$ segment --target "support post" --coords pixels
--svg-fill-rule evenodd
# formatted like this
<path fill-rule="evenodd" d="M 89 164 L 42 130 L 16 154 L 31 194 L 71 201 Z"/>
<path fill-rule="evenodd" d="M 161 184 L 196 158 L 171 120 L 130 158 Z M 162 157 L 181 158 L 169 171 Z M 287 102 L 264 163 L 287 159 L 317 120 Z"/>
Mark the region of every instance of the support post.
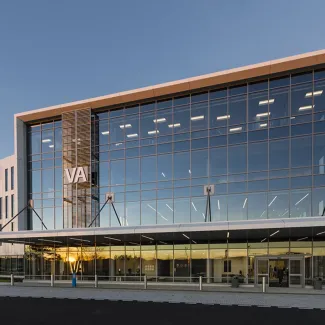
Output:
<path fill-rule="evenodd" d="M 54 274 L 51 274 L 51 287 L 54 287 Z"/>
<path fill-rule="evenodd" d="M 146 291 L 147 287 L 147 277 L 148 276 L 144 275 L 144 288 Z"/>
<path fill-rule="evenodd" d="M 266 291 L 266 277 L 263 277 L 262 280 L 262 292 L 265 293 Z"/>
<path fill-rule="evenodd" d="M 202 291 L 202 276 L 200 276 L 199 279 L 199 290 Z"/>
<path fill-rule="evenodd" d="M 98 288 L 98 276 L 99 275 L 95 274 L 95 288 Z"/>
<path fill-rule="evenodd" d="M 14 274 L 11 274 L 11 286 L 14 286 Z"/>

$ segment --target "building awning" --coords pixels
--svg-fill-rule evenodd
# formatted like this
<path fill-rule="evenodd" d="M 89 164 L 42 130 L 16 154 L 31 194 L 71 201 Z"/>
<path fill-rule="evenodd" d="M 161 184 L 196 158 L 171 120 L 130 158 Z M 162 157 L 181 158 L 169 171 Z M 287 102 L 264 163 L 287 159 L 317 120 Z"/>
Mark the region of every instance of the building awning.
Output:
<path fill-rule="evenodd" d="M 227 221 L 203 223 L 164 225 L 125 227 L 81 228 L 57 230 L 27 231 L 0 233 L 0 242 L 7 243 L 50 246 L 86 246 L 121 245 L 128 244 L 132 245 L 143 244 L 145 245 L 177 243 L 205 243 L 209 241 L 222 243 L 227 241 L 232 242 L 262 242 L 268 240 L 272 241 L 301 240 L 325 240 L 325 217 L 309 217 L 311 218 L 238 221 Z"/>

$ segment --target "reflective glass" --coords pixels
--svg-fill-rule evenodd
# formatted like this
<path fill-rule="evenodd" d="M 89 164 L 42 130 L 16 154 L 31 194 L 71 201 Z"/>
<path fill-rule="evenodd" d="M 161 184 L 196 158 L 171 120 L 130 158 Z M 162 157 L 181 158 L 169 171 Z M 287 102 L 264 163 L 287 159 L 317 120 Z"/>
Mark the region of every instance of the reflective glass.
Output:
<path fill-rule="evenodd" d="M 110 135 L 109 133 L 111 143 L 116 143 L 123 142 L 124 140 L 125 129 L 124 118 L 113 118 L 115 119 L 110 119 L 110 128 L 109 126 Z M 130 127 L 127 128 L 130 129 Z M 132 129 L 132 124 L 131 127 Z"/>
<path fill-rule="evenodd" d="M 307 83 L 309 84 L 304 84 L 296 86 L 291 87 L 291 115 L 295 116 L 296 115 L 300 114 L 304 114 L 312 112 L 312 96 L 308 96 L 308 94 L 312 92 L 312 84 Z"/>
<path fill-rule="evenodd" d="M 310 166 L 312 162 L 312 138 L 310 137 L 300 137 L 298 138 L 293 138 L 291 141 L 291 167 L 295 167 Z"/>
<path fill-rule="evenodd" d="M 268 95 L 268 91 L 264 92 L 254 93 L 249 95 L 248 104 L 248 120 L 249 122 L 256 121 L 258 122 L 268 120 L 269 115 L 268 113 L 268 109 L 270 101 L 269 102 Z"/>
<path fill-rule="evenodd" d="M 268 197 L 268 217 L 269 219 L 278 218 L 285 218 L 289 217 L 289 192 L 285 191 L 281 192 L 269 192 Z"/>
<path fill-rule="evenodd" d="M 141 160 L 141 181 L 144 182 L 151 182 L 156 181 L 157 177 L 157 157 L 155 156 L 151 156 L 147 157 L 142 157 Z"/>
<path fill-rule="evenodd" d="M 227 102 L 226 98 L 221 100 L 214 101 L 210 101 L 210 128 L 213 128 L 222 126 L 226 126 L 229 118 L 229 116 L 227 113 Z"/>
<path fill-rule="evenodd" d="M 247 200 L 248 208 L 248 219 L 266 219 L 267 217 L 267 193 L 251 193 L 253 194 L 248 194 L 248 202 Z"/>
<path fill-rule="evenodd" d="M 267 170 L 268 168 L 268 143 L 266 142 L 261 142 L 257 143 L 250 143 L 248 146 L 248 171 L 250 172 L 254 171 Z"/>
<path fill-rule="evenodd" d="M 325 165 L 325 134 L 323 135 L 314 135 L 314 141 L 313 156 L 314 154 L 313 160 L 313 164 L 316 165 Z"/>
<path fill-rule="evenodd" d="M 140 159 L 136 158 L 134 159 L 126 159 L 125 163 L 126 169 L 125 176 L 126 184 L 130 184 L 139 183 L 140 181 Z"/>
<path fill-rule="evenodd" d="M 191 176 L 194 177 L 203 177 L 208 176 L 208 160 L 209 162 L 208 155 L 208 150 L 198 150 L 196 151 L 192 151 L 191 156 Z"/>
<path fill-rule="evenodd" d="M 311 194 L 310 190 L 297 190 L 295 191 L 291 191 L 291 200 L 290 217 L 292 218 L 296 218 L 307 217 L 311 216 Z"/>
<path fill-rule="evenodd" d="M 247 195 L 229 195 L 228 198 L 228 219 L 229 221 L 234 220 L 247 220 L 247 202 L 248 200 Z"/>
<path fill-rule="evenodd" d="M 180 153 L 175 153 L 174 156 L 174 179 L 186 178 L 190 178 L 191 173 L 190 164 L 190 153 L 188 152 L 184 152 Z"/>
<path fill-rule="evenodd" d="M 241 145 L 239 146 L 233 146 L 228 148 L 228 172 L 229 174 L 246 172 L 247 154 L 246 156 L 247 150 L 247 149 L 246 145 Z"/>
<path fill-rule="evenodd" d="M 229 125 L 233 125 L 246 123 L 246 96 L 240 96 L 238 97 L 234 97 L 229 99 L 229 105 L 228 114 L 229 116 L 228 121 Z"/>
<path fill-rule="evenodd" d="M 210 169 L 210 175 L 218 175 L 227 174 L 227 150 L 226 146 L 221 148 L 211 148 L 210 151 L 209 160 L 210 158 L 210 165 L 209 163 Z"/>
<path fill-rule="evenodd" d="M 289 88 L 281 88 L 279 89 L 275 89 L 270 91 L 269 100 L 269 105 L 270 119 L 272 119 L 289 116 Z"/>
<path fill-rule="evenodd" d="M 186 223 L 190 222 L 190 199 L 186 198 L 176 198 L 178 199 L 174 199 L 174 223 Z"/>
<path fill-rule="evenodd" d="M 178 107 L 174 108 L 174 118 L 173 123 L 168 127 L 172 128 L 174 133 L 189 132 L 190 130 L 190 123 L 191 121 L 190 116 L 190 110 L 189 106 L 185 106 L 183 107 Z"/>
<path fill-rule="evenodd" d="M 166 155 L 158 155 L 157 160 L 158 167 L 157 165 L 158 171 L 157 176 L 158 178 L 158 182 L 159 180 L 162 181 L 171 180 L 172 178 L 173 172 L 172 155 L 170 154 Z"/>
<path fill-rule="evenodd" d="M 270 141 L 269 146 L 269 168 L 271 169 L 275 169 L 288 168 L 289 166 L 289 142 L 288 138 L 283 140 L 274 141 Z"/>
<path fill-rule="evenodd" d="M 191 107 L 191 130 L 194 131 L 194 130 L 207 129 L 208 127 L 208 102 L 202 102 L 204 103 L 192 104 Z"/>
<path fill-rule="evenodd" d="M 313 95 L 314 105 L 314 111 L 318 112 L 319 111 L 325 111 L 325 81 L 317 81 L 319 82 L 315 82 L 314 87 Z M 310 97 L 310 93 L 308 93 L 304 96 Z"/>

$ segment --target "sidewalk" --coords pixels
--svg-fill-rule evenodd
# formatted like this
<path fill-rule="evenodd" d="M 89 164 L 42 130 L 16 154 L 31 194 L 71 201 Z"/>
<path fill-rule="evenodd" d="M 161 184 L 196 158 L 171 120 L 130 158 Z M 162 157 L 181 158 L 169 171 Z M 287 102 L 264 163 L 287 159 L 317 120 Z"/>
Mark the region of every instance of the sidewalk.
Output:
<path fill-rule="evenodd" d="M 34 288 L 18 285 L 13 287 L 5 285 L 0 285 L 0 296 L 15 297 L 49 298 L 68 299 L 100 300 L 123 301 L 159 302 L 197 304 L 203 304 L 212 305 L 216 304 L 221 305 L 255 306 L 264 307 L 294 308 L 311 309 L 321 309 L 325 310 L 325 294 L 320 294 L 316 295 L 312 294 L 288 293 L 248 293 L 250 292 L 240 293 L 237 290 L 226 292 L 183 291 L 159 290 L 146 290 L 106 289 L 82 288 L 32 287 Z"/>

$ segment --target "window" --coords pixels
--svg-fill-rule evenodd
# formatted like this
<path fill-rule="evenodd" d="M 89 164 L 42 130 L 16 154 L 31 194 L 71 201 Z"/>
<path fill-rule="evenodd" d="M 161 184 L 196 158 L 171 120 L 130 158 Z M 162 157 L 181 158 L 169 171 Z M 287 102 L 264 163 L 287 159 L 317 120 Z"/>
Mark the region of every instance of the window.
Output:
<path fill-rule="evenodd" d="M 8 169 L 5 169 L 5 191 L 8 191 Z"/>
<path fill-rule="evenodd" d="M 11 195 L 11 217 L 14 217 L 15 211 L 14 199 L 14 195 Z"/>
<path fill-rule="evenodd" d="M 14 229 L 14 223 L 12 221 L 11 226 L 11 230 L 13 233 Z"/>
<path fill-rule="evenodd" d="M 5 218 L 8 218 L 8 196 L 6 196 L 5 199 Z"/>
<path fill-rule="evenodd" d="M 231 272 L 231 260 L 227 260 L 225 261 L 224 262 L 224 270 L 225 274 L 227 272 Z"/>
<path fill-rule="evenodd" d="M 11 167 L 11 190 L 14 190 L 14 167 Z"/>
<path fill-rule="evenodd" d="M 0 197 L 0 221 L 2 218 L 2 197 Z"/>

